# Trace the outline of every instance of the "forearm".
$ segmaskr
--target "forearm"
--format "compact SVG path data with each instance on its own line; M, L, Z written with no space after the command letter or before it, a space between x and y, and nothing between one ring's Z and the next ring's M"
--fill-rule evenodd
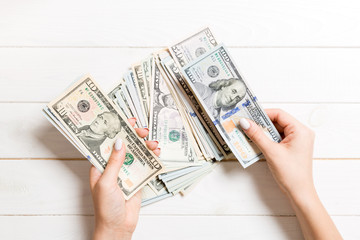
M93 240L131 240L132 236L132 233L126 232L116 232L105 228L100 226L95 226L94 234L93 236Z
M333 240L342 239L342 238L335 225L324 207L321 202L313 186L308 191L297 195L293 194L289 196L290 200L299 222L303 232L305 239L320 239Z

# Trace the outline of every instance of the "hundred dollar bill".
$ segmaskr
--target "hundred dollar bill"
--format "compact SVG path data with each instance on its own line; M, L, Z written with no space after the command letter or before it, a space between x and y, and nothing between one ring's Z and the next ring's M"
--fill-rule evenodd
M217 41L212 33L209 28L205 28L199 32L172 46L168 48L178 65L182 67L188 63L202 55L210 51L218 45Z
M157 64L154 65L154 78L152 82L152 88L150 110L150 139L159 141L159 147L162 149L160 157L164 161L187 162L192 163L197 161L196 155L190 143L184 126L183 121L172 96L161 74Z
M183 101L190 104L192 109L195 111L197 116L199 116L199 120L201 121L207 132L222 153L226 157L231 155L231 151L225 141L216 128L214 124L209 117L207 113L206 113L201 105L194 95L192 91L189 87L181 73L181 70L177 66L172 58L164 58L164 65L169 71L175 81L180 90L185 98L186 95L187 99Z
M100 171L104 170L112 150L113 145L117 138L121 138L126 146L126 154L125 161L119 172L118 179L118 183L124 194L125 199L129 199L132 196L154 177L163 171L163 166L156 156L147 148L144 141L138 137L136 133L127 120L123 113L120 112L106 95L100 90L98 86L89 76L76 82L60 96L48 104L47 106L52 115L59 120L59 124L63 125L71 137L86 155L87 159Z
M182 71L188 84L206 111L235 156L244 167L247 167L262 157L262 153L256 146L243 132L239 124L239 120L243 117L251 119L261 126L263 130L269 138L276 142L280 142L281 138L276 129L268 117L259 104L258 100L240 74L228 52L224 46L220 45L211 52L185 66Z

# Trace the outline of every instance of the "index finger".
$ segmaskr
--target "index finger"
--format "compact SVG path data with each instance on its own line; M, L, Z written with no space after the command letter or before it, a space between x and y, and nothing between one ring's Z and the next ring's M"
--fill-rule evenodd
M105 181L114 181L114 179L116 183L118 175L125 159L125 151L126 153L125 146L125 145L119 138L114 145L113 150L110 156L102 177L107 180Z
M282 128L283 131L285 135L286 136L292 132L297 131L302 124L292 116L286 112L280 109L265 109L266 112L270 119L274 124L276 126Z
M297 124L298 122L295 118L286 112L280 109L265 109L265 111L270 119L271 121L276 123L283 128L291 124Z

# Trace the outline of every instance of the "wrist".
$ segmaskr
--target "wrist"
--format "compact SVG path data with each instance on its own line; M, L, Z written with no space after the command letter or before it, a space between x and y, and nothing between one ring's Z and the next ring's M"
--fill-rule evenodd
M131 240L132 236L133 233L131 232L119 230L107 227L101 224L96 224L95 227L93 240L105 240L103 239L110 240Z
M319 201L319 199L314 185L313 184L309 184L311 185L300 187L299 187L294 191L289 191L287 194L287 195L291 202L297 206L301 206L306 205Z

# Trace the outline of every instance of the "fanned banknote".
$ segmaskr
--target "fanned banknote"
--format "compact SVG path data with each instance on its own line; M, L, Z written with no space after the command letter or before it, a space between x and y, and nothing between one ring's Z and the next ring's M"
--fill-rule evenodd
M100 89L98 85L89 77L87 77L78 81L60 96L48 104L48 108L51 113L63 125L67 132L86 156L89 161L100 171L104 170L116 139L121 138L126 146L126 154L125 161L118 175L118 183L124 193L125 198L128 199L144 186L148 182L157 175L163 171L163 167L161 163L154 154L146 146L143 140L138 137L133 128L128 122L124 114L120 112Z
M230 156L231 152L226 142L222 137L218 131L208 115L195 96L184 79L179 68L175 63L171 56L164 58L164 66L168 69L169 73L172 77L175 86L180 90L178 95L182 96L182 100L188 104L189 111L191 115L195 118L195 121L199 121L196 119L199 119L201 127L197 127L197 129L202 130L202 128L206 128L206 132L202 133L207 140L207 144L212 147L212 142L214 142L217 146L224 156ZM217 148L213 150L217 160L221 160L223 158L217 152ZM208 138L205 134L209 134ZM209 136L211 139L210 141Z
M108 94L108 96L120 109L126 116L127 118L131 118L135 117L135 113L133 112L132 111L130 106L126 99L125 95L123 92L124 84L124 80L120 80L122 81Z
M135 82L136 83L138 92L137 92L140 99L139 99L141 103L142 107L142 109L145 114L144 113L147 123L148 121L149 112L148 99L148 92L147 82L144 75L143 67L141 63L137 63L132 66L132 70L134 74Z
M139 119L140 125L141 127L146 128L148 127L148 123L145 111L141 103L141 98L138 93L138 89L134 73L130 70L124 74L125 86L127 90L127 101L132 104L133 108L134 106L133 112L136 112L137 116L138 121Z
M213 34L209 28L206 28L178 43L169 47L169 49L175 60L180 67L184 66L188 63L199 57L204 54L207 53L217 46L218 44Z
M160 157L163 161L172 161L181 163L193 163L197 161L197 158L184 126L183 120L178 110L172 95L171 94L157 65L155 63L154 70L154 76L151 88L151 100L150 107L151 111L150 116L150 139L159 141L159 146L162 150Z
M222 159L237 158L243 167L247 167L262 157L262 153L243 132L239 125L239 120L243 117L251 119L261 126L266 135L275 142L279 142L281 137L259 104L257 96L251 91L235 65L226 48L218 42L210 28L205 28L166 49L155 52L130 66L121 79L107 95L100 91L99 87L91 78L87 77L75 83L59 97L50 103L43 111L50 122L90 161L102 172L105 168L115 140L120 137L125 143L127 150L125 161L119 173L118 181L126 199L142 188L142 207L178 194L188 194L197 182L212 171ZM149 128L150 132L148 137L140 140L134 130L128 123L126 118L137 118L135 127ZM161 149L160 160L148 149L143 141L147 139L157 140Z
M260 106L257 98L252 92L247 84L240 74L228 52L224 46L220 45L208 53L197 59L185 66L182 70L187 82L219 131L228 144L234 155L245 168L262 157L262 153L252 141L244 134L239 125L240 118L248 118L253 120L262 127L267 136L276 142L280 142L281 137L276 129L266 114Z
M147 58L141 62L143 73L144 78L146 87L146 92L147 96L148 106L150 106L150 87L151 83L152 65L152 56Z
M166 50L159 52L158 58L156 58L156 62L158 62L165 81L178 107L177 107L183 119L184 125L185 127L186 125L189 133L188 135L191 139L191 141L195 143L194 146L199 146L195 150L202 152L197 155L207 160L215 159L220 160L224 157L220 152L215 144L208 134L199 120L193 109L189 103L187 97L183 92L178 84L176 77L174 74L173 70L168 67L169 62L175 63L171 57Z

